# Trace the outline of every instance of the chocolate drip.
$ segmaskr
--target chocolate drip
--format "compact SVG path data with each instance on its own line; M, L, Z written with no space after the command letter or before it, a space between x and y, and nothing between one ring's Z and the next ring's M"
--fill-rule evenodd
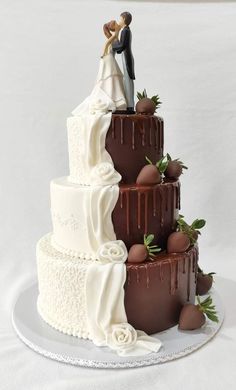
M135 121L133 121L132 124L132 149L135 150Z
M137 214L138 229L142 228L141 227L141 193L142 192L138 191L138 216Z
M121 144L124 144L124 118L120 116L120 134Z
M149 288L150 280L149 276L149 272L147 264L145 265L146 277L146 287Z
M178 208L180 211L181 207L181 198L180 185L181 187L179 180L178 182Z
M175 195L176 197L175 187L171 186L169 190L170 192L170 204L169 202L171 211L172 226L173 231L175 227L175 208L176 200ZM173 201L172 199L173 197Z
M121 184L119 188L120 190L120 197L118 202L114 209L112 216L114 228L117 238L124 241L128 248L134 244L143 242L143 235L151 233L155 235L156 241L162 249L165 249L168 236L175 230L176 220L176 196L175 198L176 183L172 181L164 181L160 184L143 186L139 185L129 185Z
M142 140L141 141L143 148L146 144L145 140L146 130L144 127L144 132L142 128L141 134L141 138Z
M179 263L180 259L178 257L174 263L171 259L169 263L170 265L170 294L173 295L175 294L177 289L178 289L179 283Z
M183 271L182 271L184 275L186 272L186 258L184 255L183 262Z
M191 272L191 268L192 256L191 253L188 257L188 264L187 279L187 301L189 301L190 297L190 288Z
M176 268L174 263L170 260L169 262L170 268L170 294L173 295L175 294L176 288Z
M127 191L125 192L126 196L126 225L127 233L129 236L130 232L130 202L129 191Z
M161 283L164 279L164 275L163 268L161 263L159 263L160 278Z
M123 208L123 191L120 191L120 207Z
M153 130L150 126L149 133L149 146L152 146L152 132Z
M145 214L144 218L145 216L144 221L144 233L147 234L148 232L148 201L149 193L147 192L144 193L145 199Z
M144 234L147 234L148 230L148 202L149 192L138 189L138 206L137 215L138 229L141 229L141 204L142 196L144 196Z
M157 123L154 119L155 127L154 126L155 139L155 149L158 149L159 142L159 138L158 131Z
M162 119L160 118L157 119L160 121L160 135L161 133L160 142L160 146L161 154L163 154L164 140L164 123Z
M177 261L176 264L176 272L175 287L177 291L179 287L179 261Z
M153 189L153 216L156 216L156 208L157 194L157 190L155 186Z
M166 213L168 211L168 207L170 202L169 203L170 197L170 192L171 188L168 184L166 187L166 193L167 191L165 198L166 198L165 209Z
M136 282L139 283L140 281L139 269L140 268L136 267Z
M131 282L131 271L127 270L127 282L129 286Z
M160 222L162 228L164 224L163 209L163 191L161 186L160 189L160 193L159 191L160 195Z
M158 254L154 260L139 264L127 264L127 268L131 276L127 277L127 281L125 285L125 306L128 322L137 329L141 329L150 334L162 331L178 323L180 312L184 304L189 303L194 303L196 286L194 278L194 274L197 269L198 250L197 246L192 246L189 250L183 253L175 253L169 254L164 251ZM182 269L184 261L186 262L186 273L184 274Z
M115 139L115 118L116 117L112 116L111 126L112 138Z

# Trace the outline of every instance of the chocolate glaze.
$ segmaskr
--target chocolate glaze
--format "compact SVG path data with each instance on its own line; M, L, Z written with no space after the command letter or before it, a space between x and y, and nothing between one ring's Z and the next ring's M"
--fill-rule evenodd
M151 233L155 235L155 239L152 244L157 244L163 249L165 249L168 236L176 229L176 221L178 217L178 210L180 206L180 182L175 180L164 179L162 183L154 185L145 186L120 184L120 192L118 201L112 213L113 224L117 239L123 240L129 249L132 244L143 243L143 235Z
M128 322L136 328L143 330L149 334L151 334L165 330L177 324L181 309L185 303L194 303L195 298L198 256L198 246L196 245L186 252L177 254L168 254L164 252L157 255L155 261L150 261L140 264L133 264L127 263L127 277L125 285L125 305Z
M116 170L121 174L123 183L135 183L138 175L143 166L146 164L145 156L148 156L155 164L163 155L163 151L164 123L162 118L154 115L141 115L135 114L131 115L119 114L112 114L112 118L110 126L106 136L106 148L112 159Z

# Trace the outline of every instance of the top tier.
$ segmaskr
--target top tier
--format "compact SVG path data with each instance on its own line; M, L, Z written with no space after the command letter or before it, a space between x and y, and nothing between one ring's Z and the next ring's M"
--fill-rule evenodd
M145 156L155 163L163 156L164 130L164 123L162 118L154 115L122 114L112 114L110 125L106 134L103 133L105 137L106 148L116 169L122 177L122 182L126 184L131 184L135 183L139 172L146 163ZM91 184L89 183L84 183L84 169L82 169L83 160L81 144L82 140L79 119L75 117L71 117L68 121L69 163L70 161L70 181L82 184Z
M164 123L162 118L154 115L140 115L136 114L132 115L117 114L113 114L111 124L107 133L106 140L106 148L112 159L116 170L121 174L123 183L130 184L135 183L138 175L140 171L146 163L145 156L155 163L163 156L164 130Z

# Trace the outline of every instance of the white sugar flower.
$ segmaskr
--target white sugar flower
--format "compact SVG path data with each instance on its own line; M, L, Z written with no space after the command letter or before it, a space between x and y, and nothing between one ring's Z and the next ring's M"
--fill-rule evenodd
M91 171L91 173L90 177L93 185L98 185L117 184L121 179L121 175L117 172L112 164L108 162L103 162L99 164L95 165Z
M128 256L127 248L122 240L117 240L115 241L111 241L104 243L106 244L101 245L97 252L97 259L102 263L124 263L126 260Z
M99 98L98 99L91 101L90 106L90 113L92 114L96 114L98 112L107 113L109 109L109 103L106 101Z
M115 324L111 326L111 329L109 333L108 331L107 338L107 344L110 348L115 350L124 349L129 349L135 345L137 340L137 333L135 329L128 323L121 323L119 324Z

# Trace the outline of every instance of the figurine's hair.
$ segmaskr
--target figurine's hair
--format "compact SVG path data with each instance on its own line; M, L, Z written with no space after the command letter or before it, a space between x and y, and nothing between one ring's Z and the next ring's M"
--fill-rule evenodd
M125 23L127 26L131 23L132 19L132 17L131 13L126 11L127 12L122 12L120 16L122 16L124 18L125 22Z
M109 38L110 38L112 34L111 33L110 31L115 31L116 27L116 22L117 21L113 20L109 22L105 24L104 23L103 29L104 33L108 39Z

